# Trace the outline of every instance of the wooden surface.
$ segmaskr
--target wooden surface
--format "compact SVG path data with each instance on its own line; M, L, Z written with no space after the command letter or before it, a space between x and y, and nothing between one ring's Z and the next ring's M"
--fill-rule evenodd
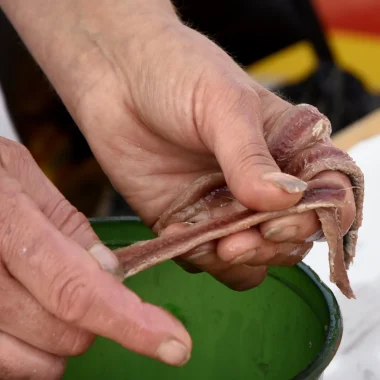
M335 145L342 149L346 151L359 142L375 136L380 134L380 110L377 110L369 115L346 128L342 131L336 134L333 139Z

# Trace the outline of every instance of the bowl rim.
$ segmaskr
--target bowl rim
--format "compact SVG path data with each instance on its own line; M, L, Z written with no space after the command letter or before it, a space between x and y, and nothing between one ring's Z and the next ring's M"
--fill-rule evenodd
M327 306L329 314L329 325L323 346L321 350L312 362L291 380L315 380L320 379L323 373L335 356L340 345L343 333L343 320L340 308L337 300L332 291L307 264L301 262L295 265L298 269L305 273L311 280L321 293ZM137 223L145 227L150 231L148 227L144 224L140 218L135 216L111 216L109 217L96 217L88 219L92 226L99 224L107 224L128 222L129 223ZM272 277L278 277L269 271L268 275ZM288 286L285 281L281 278L281 282Z
M332 291L309 266L302 262L295 265L310 278L320 291L327 305L329 313L329 325L323 347L314 360L301 372L291 380L311 380L320 378L325 370L334 358L340 345L343 333L343 319L338 302Z

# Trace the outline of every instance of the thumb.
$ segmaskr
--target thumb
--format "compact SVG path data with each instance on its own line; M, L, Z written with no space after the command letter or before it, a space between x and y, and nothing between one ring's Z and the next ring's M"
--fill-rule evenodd
M255 90L249 86L233 85L228 89L228 95L223 97L223 101L214 96L204 109L207 115L202 118L207 122L207 127L203 129L206 143L214 153L224 174L228 186L235 197L248 208L260 211L267 211L287 208L298 202L302 196L302 192L306 190L307 184L299 179L281 172L278 166L270 153L264 137L263 128L262 103ZM285 107L281 102L280 107Z

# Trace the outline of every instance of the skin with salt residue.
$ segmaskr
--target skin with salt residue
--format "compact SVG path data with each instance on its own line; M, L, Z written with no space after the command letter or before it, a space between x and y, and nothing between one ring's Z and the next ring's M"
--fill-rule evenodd
M265 135L271 153L282 171L308 182L308 188L299 204L286 210L255 213L242 206L228 190L222 173L216 173L199 178L184 191L157 221L152 229L159 235L167 227L174 223L183 222L191 222L195 224L183 230L148 241L138 243L116 251L125 272L125 278L161 262L186 253L200 245L279 217L314 210L320 219L323 232L329 247L330 280L349 298L353 298L354 294L350 286L347 271L354 258L357 241L358 231L361 226L364 194L364 181L363 174L348 154L333 146L330 138L331 128L328 119L315 108L308 105L298 105L288 110ZM356 217L348 233L343 237L341 222L341 211L346 189L333 181L312 179L320 173L333 170L342 172L350 178L355 197ZM227 205L234 211L229 215L218 216L218 210ZM307 253L313 245L310 241L295 248ZM199 214L204 214L200 220Z

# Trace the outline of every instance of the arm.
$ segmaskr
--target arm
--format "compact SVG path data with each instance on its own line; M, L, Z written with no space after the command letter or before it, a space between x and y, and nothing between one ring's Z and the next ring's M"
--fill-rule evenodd
M104 40L115 36L117 40L125 42L125 52L131 54L141 40L141 33L155 34L166 25L179 22L175 12L169 0L104 0L97 2L95 8L93 0L72 0L58 1L36 0L0 0L0 6L16 29L26 45L53 85L76 121L81 124L77 117L77 107L84 94L90 90L97 82L103 80L110 68L108 61L103 55L113 54L107 51L107 44Z

